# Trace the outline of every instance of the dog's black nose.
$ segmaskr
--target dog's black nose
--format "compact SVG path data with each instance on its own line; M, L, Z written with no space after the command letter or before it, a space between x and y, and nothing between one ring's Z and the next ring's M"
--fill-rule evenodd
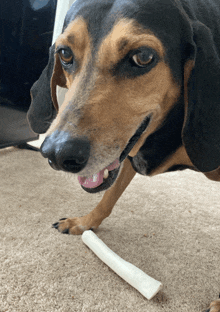
M86 165L88 161L90 154L90 144L87 138L73 138L66 132L57 130L47 137L46 138L41 146L41 153L43 157L48 158L48 161L52 168L59 170L63 170L68 172L77 173L81 171Z

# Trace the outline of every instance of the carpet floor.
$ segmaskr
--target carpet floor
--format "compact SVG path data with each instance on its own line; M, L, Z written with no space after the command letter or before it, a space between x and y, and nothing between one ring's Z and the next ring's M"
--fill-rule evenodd
M46 160L37 152L8 148L0 151L0 312L28 312L33 311L44 312L124 312L200 312L206 309L212 301L218 298L220 288L220 184L209 180L202 174L187 170L180 172L167 173L150 178L136 175L116 205L112 213L101 225L96 234L117 254L138 267L149 275L163 283L164 287L150 302L112 271L84 245L80 236L64 235L52 228L51 224L64 217L71 217L84 215L94 208L102 197L102 193L94 195L88 194L81 189L76 177L51 169Z

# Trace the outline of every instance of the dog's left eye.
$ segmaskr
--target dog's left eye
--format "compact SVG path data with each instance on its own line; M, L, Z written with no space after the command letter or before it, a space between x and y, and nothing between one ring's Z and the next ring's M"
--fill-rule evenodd
M145 67L152 63L154 59L154 54L152 53L148 53L150 52L142 51L144 52L140 52L134 55L133 55L132 59L136 66L137 65L139 67Z
M73 61L73 56L72 51L68 48L61 48L58 52L60 57L61 63L62 63L64 67L68 67L68 66L72 65Z
M112 71L113 75L120 77L132 78L137 77L141 75L147 74L149 72L155 67L160 60L159 56L157 52L157 51L150 47L146 46L143 46L136 49L129 51L125 57L120 60L113 68Z

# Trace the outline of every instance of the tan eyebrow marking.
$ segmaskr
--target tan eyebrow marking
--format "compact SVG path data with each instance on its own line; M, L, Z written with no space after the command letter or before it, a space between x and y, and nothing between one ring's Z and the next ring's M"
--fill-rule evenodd
M63 73L66 78L66 87L69 89L72 84L75 77L82 69L86 67L86 65L91 57L91 41L87 27L87 23L82 17L78 17L70 23L61 35L57 38L55 46L56 46L56 49L63 46L67 46L72 50L74 58L76 62L77 66L74 70L69 72L62 70Z
M152 48L156 50L160 57L163 58L165 54L163 45L159 39L149 30L145 29L139 24L135 20L123 18L118 21L114 26L112 30L104 39L100 46L98 53L98 62L97 66L102 69L108 68L120 61L130 50L138 48L142 46L147 46Z
M78 60L82 60L89 47L90 50L90 40L86 21L81 17L78 17L68 25L64 32L60 35L56 41L56 47L60 45L64 45L69 46L72 50L74 54L74 55Z

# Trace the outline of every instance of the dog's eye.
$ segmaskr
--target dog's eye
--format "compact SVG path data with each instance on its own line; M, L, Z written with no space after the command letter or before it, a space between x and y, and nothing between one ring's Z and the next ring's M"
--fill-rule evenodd
M59 53L60 59L62 63L65 66L63 67L67 66L66 67L71 65L73 62L73 56L72 51L68 48L61 48L59 51Z
M141 75L144 75L151 71L157 64L160 60L160 58L157 52L157 51L150 47L146 46L142 46L138 48L130 51L112 68L112 72L114 76L120 77L131 78L137 77Z
M154 59L154 55L153 53L149 53L144 51L145 52L140 52L134 55L133 55L132 59L135 64L139 67L145 67L152 63Z

